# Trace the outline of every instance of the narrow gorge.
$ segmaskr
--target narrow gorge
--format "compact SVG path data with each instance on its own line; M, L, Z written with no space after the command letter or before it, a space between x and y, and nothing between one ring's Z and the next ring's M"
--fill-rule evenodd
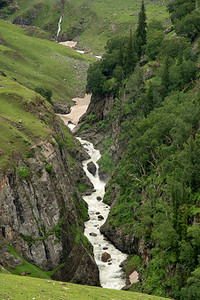
M95 260L99 269L101 286L105 288L120 289L126 285L126 280L125 275L122 270L122 263L128 256L117 249L100 231L100 228L106 220L109 213L110 207L102 201L105 193L105 188L106 182L101 180L99 177L99 170L98 161L101 157L100 151L95 149L93 144L90 142L77 137L89 156L89 159L82 161L83 169L93 186L93 191L85 194L83 198L88 205L89 220L85 222L85 229L84 234L89 240L93 246ZM59 115L64 122L72 131L75 130L78 121L86 110L90 102L90 95L86 95L83 99L79 98L73 99L77 103L72 108L70 113L66 115Z

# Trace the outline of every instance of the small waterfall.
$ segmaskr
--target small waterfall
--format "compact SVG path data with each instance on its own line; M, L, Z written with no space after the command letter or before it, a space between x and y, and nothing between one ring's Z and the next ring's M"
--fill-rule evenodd
M58 26L57 34L55 38L57 41L61 30L61 26L62 20L63 18L61 14L60 17L58 25Z

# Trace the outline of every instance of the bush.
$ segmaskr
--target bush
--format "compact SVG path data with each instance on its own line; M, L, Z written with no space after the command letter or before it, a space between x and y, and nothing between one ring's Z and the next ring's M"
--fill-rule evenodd
M17 172L21 178L24 178L29 176L30 175L30 171L28 167L20 166L18 167L17 168Z
M51 104L52 104L52 100L51 99L52 95L52 91L48 89L42 88L36 88L35 91L41 95L43 97Z
M50 164L46 165L45 168L48 173L52 173L53 169L53 166L51 162Z

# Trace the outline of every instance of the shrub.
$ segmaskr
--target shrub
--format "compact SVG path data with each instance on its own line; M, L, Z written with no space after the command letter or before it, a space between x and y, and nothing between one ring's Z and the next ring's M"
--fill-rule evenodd
M28 167L20 166L18 167L17 168L17 172L21 178L24 178L29 176L30 175L30 171Z
M53 166L51 162L50 164L46 165L45 168L48 173L52 173L53 169Z
M48 89L42 88L37 88L34 90L42 96L42 97L46 98L47 101L51 104L52 104L52 100L51 99L52 95L52 91Z

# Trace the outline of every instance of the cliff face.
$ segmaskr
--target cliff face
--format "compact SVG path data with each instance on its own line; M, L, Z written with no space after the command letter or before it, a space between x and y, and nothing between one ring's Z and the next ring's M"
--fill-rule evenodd
M20 258L13 257L5 244L7 243L13 247L19 256L44 270L51 270L63 263L62 267L54 274L54 278L63 280L92 285L99 285L98 269L92 255L92 247L88 241L83 237L84 222L87 218L87 210L86 205L76 187L80 182L90 185L82 169L80 160L88 155L82 151L78 143L74 141L76 147L73 151L68 150L59 143L52 139L52 141L43 141L30 150L30 154L28 159L18 158L17 161L16 169L8 172L6 176L1 176L0 193L0 244L2 251L0 251L0 264L8 268L13 269L17 266L23 263Z

